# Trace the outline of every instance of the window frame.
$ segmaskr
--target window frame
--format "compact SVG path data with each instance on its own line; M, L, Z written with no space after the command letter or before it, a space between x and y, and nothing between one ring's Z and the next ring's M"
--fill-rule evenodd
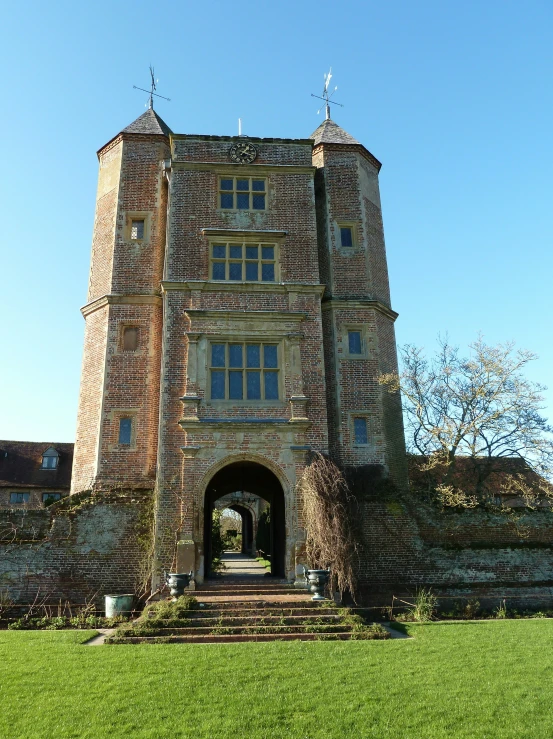
M276 339L264 339L260 337L252 338L239 337L235 339L210 337L207 343L207 367L206 400L211 404L221 403L226 404L266 405L283 404L283 355L282 342ZM264 367L264 350L260 352L260 367L247 367L247 346L276 346L276 367ZM225 372L224 383L224 398L213 398L212 393L212 371L221 371ZM248 398L248 372L260 372L260 398ZM230 398L230 375L233 371L242 373L242 398ZM266 388L264 377L266 373L276 373L277 377L276 385L278 398L265 398ZM230 352L229 348L232 344L242 346L242 366L230 367ZM225 367L213 366L213 345L225 345Z
M278 284L280 279L280 251L278 241L267 241L261 240L216 238L211 236L208 241L209 259L209 281L228 284L236 283L265 284ZM258 264L258 277L262 275L262 268L264 264L272 264L274 268L274 280L259 279L255 280L247 279L247 264ZM242 263L241 280L230 279L230 263ZM213 277L213 264L225 264L225 279L220 279ZM264 259L262 255L263 246L273 248L274 259ZM227 255L223 257L214 257L214 248L218 246L225 246ZM230 256L230 251L232 246L240 246L243 254L240 258ZM247 247L258 247L258 257L247 259Z
M10 491L9 496L10 496L9 501L9 505L26 505L31 503L31 495L30 491ZM12 500L12 496L27 496L26 499L20 500L21 501Z
M125 213L124 234L124 240L130 244L142 244L149 243L150 239L150 213L145 211L128 211ZM144 225L143 238L132 239L132 227L133 221L144 221Z
M133 444L134 420L132 416L126 414L122 414L118 417L117 430L117 446L124 449L132 448ZM121 441L122 429L122 425L123 421L129 421L130 425L129 432L129 439L128 443Z
M366 448L371 446L370 437L370 431L369 416L365 413L359 412L351 412L351 431L352 445L353 447ZM363 442L357 441L356 435L355 424L356 420L363 420L365 424L366 436L367 441Z
M135 407L123 407L119 406L111 410L109 414L109 427L105 432L108 439L108 451L118 453L116 452L137 451L138 426L140 415L140 409ZM120 421L125 418L131 419L131 445L119 444L119 433Z
M45 503L47 499L48 501L48 498L52 498L54 503L60 500L62 496L60 492L42 492L41 495L41 501L44 506Z
M358 223L354 221L336 221L338 236L337 241L338 249L346 253L351 253L359 249L359 244ZM351 230L352 244L351 246L346 246L342 244L342 229L346 229L346 228Z
M128 355L129 354L136 354L140 349L140 326L132 324L125 324L121 326L121 334L120 349L121 353ZM129 349L125 348L125 336L128 330L135 330L136 342L134 349Z
M268 178L263 175L259 176L251 174L246 174L238 175L234 172L226 175L219 173L217 183L217 209L222 212L242 212L263 213L268 211L268 197L269 193L268 186ZM249 208L237 208L237 194L249 194ZM264 195L265 199L265 205L262 209L253 207L253 195ZM232 194L233 198L233 207L229 208L222 206L222 195ZM238 180L245 180L249 180L249 190L238 190L236 184ZM223 189L221 185L223 180L233 180L233 190ZM264 190L253 190L252 181L264 181Z
M369 343L366 324L347 323L341 326L342 354L342 359L353 360L365 360L369 358ZM349 336L350 332L359 332L361 336L361 353L351 353L349 347Z
M53 471L57 470L59 466L60 458L59 452L53 447L50 447L42 454L40 470L44 470ZM54 460L54 464L46 465L44 461L48 459ZM51 451L56 453L49 453Z

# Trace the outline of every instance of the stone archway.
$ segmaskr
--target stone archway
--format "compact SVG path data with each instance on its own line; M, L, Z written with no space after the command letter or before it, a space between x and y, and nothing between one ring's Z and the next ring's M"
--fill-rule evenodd
M242 545L241 552L244 554L254 555L254 521L252 511L247 507L238 503L230 505L230 509L238 513L241 517L241 527Z
M285 521L285 498L283 488L278 478L269 468L258 462L244 460L231 462L217 471L210 480L206 488L204 504L204 576L208 578L211 571L212 554L211 535L211 523L213 510L218 500L234 492L246 490L269 503L270 509L270 548L271 574L280 577L285 575L286 526Z

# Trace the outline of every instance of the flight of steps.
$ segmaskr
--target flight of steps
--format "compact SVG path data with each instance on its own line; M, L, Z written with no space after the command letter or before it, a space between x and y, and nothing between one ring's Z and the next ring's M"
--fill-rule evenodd
M220 578L189 594L197 600L186 613L185 618L171 621L159 620L153 610L149 612L147 607L142 617L133 623L123 627L107 639L105 643L220 643L304 640L342 640L354 638L389 638L389 633L379 625L367 626L351 610L342 608L331 602L313 602L308 591L295 589L285 581L258 579L241 580Z

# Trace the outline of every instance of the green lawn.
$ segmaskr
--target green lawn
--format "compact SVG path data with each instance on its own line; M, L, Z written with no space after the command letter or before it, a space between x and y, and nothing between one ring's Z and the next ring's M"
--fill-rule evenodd
M134 738L177 739L331 739L376 737L409 739L510 737L536 739L553 737L553 620L519 620L479 623L414 625L407 627L415 639L378 642L305 642L229 645L158 645L85 647L80 644L91 632L0 632L0 738L5 739Z

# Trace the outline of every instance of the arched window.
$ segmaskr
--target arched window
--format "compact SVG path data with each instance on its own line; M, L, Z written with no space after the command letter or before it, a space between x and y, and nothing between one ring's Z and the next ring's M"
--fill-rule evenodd
M42 458L42 462L41 469L57 469L59 461L59 453L52 446L43 453Z

